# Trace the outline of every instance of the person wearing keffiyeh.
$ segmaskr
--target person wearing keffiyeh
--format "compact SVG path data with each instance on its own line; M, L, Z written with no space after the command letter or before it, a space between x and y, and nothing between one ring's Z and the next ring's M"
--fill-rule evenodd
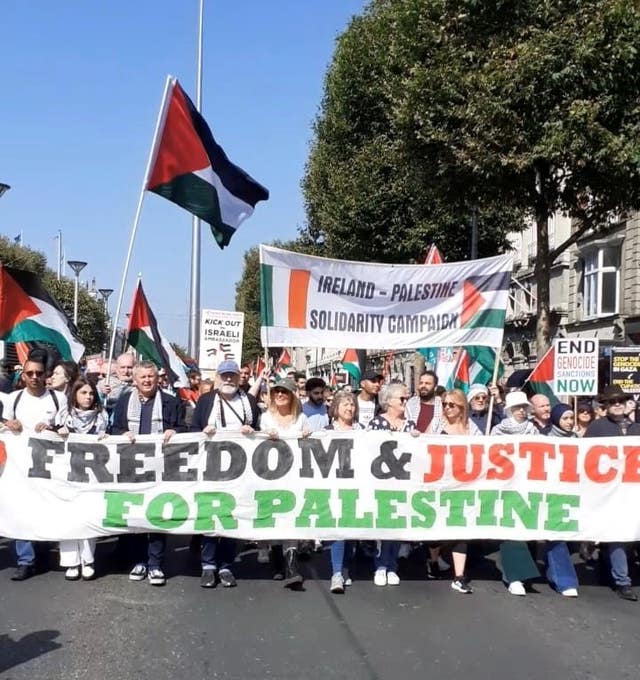
M162 434L164 442L168 442L175 433L185 431L183 407L177 398L159 389L159 378L157 366L150 362L140 362L133 368L133 388L121 395L115 405L113 422L110 433L114 435L126 435L133 443L138 435L149 434ZM166 544L166 534L153 533L151 534L128 534L124 537L135 563L129 577L132 581L143 581L147 576L151 585L165 585L166 579L162 568Z

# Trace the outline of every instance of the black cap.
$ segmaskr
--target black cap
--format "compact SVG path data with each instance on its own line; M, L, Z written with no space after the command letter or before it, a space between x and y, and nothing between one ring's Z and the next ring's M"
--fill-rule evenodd
M383 374L379 372L374 370L370 370L365 372L360 380L367 380L372 381L383 380Z

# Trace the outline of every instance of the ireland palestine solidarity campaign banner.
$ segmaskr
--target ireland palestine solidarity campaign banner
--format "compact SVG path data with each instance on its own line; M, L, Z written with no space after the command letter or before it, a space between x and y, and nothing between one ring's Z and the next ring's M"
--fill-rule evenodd
M511 256L502 256L473 261L432 265L398 265L344 261L304 255L260 245L261 279L261 338L263 346L348 347L398 349L445 346L478 345L497 347L501 346L512 265Z
M525 540L640 541L640 441L635 437L615 437L606 441L544 437L440 437L383 432L329 431L306 438L267 439L264 435L218 434L210 439L201 434L176 435L166 444L159 435L139 436L134 443L119 435L102 439L89 435L71 435L66 441L53 434L0 434L0 535L31 540L62 540L131 532L210 533L257 540L316 538L329 540L342 538L424 540L491 538Z

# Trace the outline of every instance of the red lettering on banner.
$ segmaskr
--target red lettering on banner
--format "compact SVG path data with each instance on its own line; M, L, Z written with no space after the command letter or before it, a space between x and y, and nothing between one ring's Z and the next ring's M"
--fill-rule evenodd
M590 447L585 456L585 473L590 480L597 483L606 483L612 481L616 476L616 469L611 465L606 472L600 472L600 461L602 457L607 457L611 460L618 460L618 452L617 447L613 446L609 447L600 445Z
M527 480L547 481L546 462L547 456L550 458L555 458L555 449L553 445L549 443L527 441L520 445L519 454L521 458L529 458L530 462Z
M560 455L562 458L562 467L560 473L559 480L563 482L579 482L580 478L577 467L577 464L579 448L574 445L569 445L561 444L558 448Z
M634 446L625 446L623 449L625 460L625 467L621 482L628 482L635 483L640 482L640 447Z
M424 482L435 482L441 480L444 474L444 458L448 448L445 446L431 444L427 446L427 456L431 458L431 465L430 472L425 472L423 479Z
M450 451L452 458L452 473L455 480L462 482L470 482L479 478L482 470L483 455L485 449L483 445L454 445L450 447ZM467 470L467 460L470 453L472 460L471 470Z
M515 472L515 467L513 461L508 457L514 454L514 444L494 444L489 447L488 452L489 461L496 467L487 470L487 480L506 480L512 478Z

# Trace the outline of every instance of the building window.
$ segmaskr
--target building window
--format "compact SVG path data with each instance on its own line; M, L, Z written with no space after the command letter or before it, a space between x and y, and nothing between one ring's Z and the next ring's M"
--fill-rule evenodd
M616 314L619 308L619 285L620 251L619 247L604 247L592 250L585 254L583 267L584 281L584 318L592 318Z

